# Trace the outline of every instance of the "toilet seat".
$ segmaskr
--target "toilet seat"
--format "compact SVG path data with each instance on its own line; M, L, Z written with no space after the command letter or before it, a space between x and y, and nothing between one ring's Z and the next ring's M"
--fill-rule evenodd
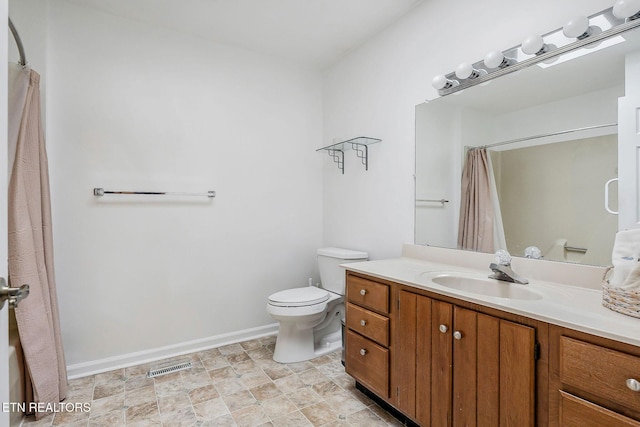
M283 307L301 307L315 305L327 301L330 296L328 291L312 286L289 289L277 292L269 296L269 304L274 306Z

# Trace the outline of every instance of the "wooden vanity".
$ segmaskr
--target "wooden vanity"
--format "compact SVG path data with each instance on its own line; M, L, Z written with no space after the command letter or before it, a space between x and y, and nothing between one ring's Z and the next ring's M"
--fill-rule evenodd
M420 426L512 426L516 427L537 426L640 426L640 395L627 380L640 381L640 347L592 335L520 315L355 271L346 272L346 307L345 358L346 371L368 390Z

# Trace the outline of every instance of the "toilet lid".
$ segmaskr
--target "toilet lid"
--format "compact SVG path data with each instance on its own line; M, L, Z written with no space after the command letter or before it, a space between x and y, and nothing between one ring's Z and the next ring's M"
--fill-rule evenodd
M288 307L295 307L306 306L321 303L329 299L329 291L312 286L284 290L273 294L269 298L269 303L275 306Z

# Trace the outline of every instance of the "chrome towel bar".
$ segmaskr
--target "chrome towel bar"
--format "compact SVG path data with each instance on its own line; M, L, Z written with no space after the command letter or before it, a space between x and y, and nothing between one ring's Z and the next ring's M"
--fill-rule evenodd
M427 202L440 203L443 205L445 204L443 203L448 203L449 201L450 200L442 199L416 199L416 202Z
M205 193L198 193L176 192L163 192L141 191L115 191L105 190L102 188L93 188L93 195L98 197L103 196L106 194L127 195L162 195L185 196L203 196L213 198L217 195L215 191L208 191Z

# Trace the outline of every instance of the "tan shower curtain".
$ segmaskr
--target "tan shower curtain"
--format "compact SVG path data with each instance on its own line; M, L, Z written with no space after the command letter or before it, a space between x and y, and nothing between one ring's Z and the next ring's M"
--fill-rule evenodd
M461 201L458 242L458 248L491 253L494 249L494 237L493 229L494 215L491 191L489 165L486 148L468 150L462 178Z
M67 375L59 324L59 315L54 276L50 199L47 156L41 122L39 74L33 70L25 69L18 72L30 73L22 79L28 85L24 101L18 104L23 106L17 134L15 156L9 155L14 158L9 183L8 243L9 249L9 281L13 287L30 284L30 296L20 302L15 312L21 342L33 394L32 401L38 403L58 403L67 396ZM38 419L45 413L36 413ZM11 147L15 141L10 141Z

